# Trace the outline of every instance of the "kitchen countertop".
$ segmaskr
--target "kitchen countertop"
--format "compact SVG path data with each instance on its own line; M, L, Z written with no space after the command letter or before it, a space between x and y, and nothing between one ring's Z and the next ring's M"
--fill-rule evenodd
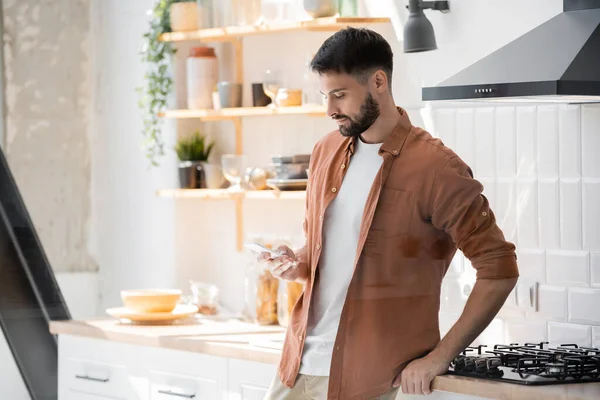
M113 319L98 319L82 321L52 321L49 326L51 333L73 335L140 345L167 348L259 362L277 364L280 356L280 350L264 342L282 340L285 330L278 326L261 326L232 319L220 321L205 319L195 319L184 321L171 325L159 326L126 324ZM432 388L436 390L499 399L526 400L600 399L600 383L572 384L540 386L530 386L497 382L458 376L445 375L434 378Z

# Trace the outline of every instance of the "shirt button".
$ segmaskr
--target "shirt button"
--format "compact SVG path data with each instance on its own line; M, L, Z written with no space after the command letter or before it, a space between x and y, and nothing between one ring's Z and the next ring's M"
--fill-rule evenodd
M345 168L345 164L342 164L341 167L341 169L344 169Z
M322 215L319 215L319 219L321 222L323 218Z
M320 243L319 245L318 243L316 247L317 249L318 251L321 247Z
M391 152L395 155L399 154L398 153L398 150L394 150Z
M301 342L303 337L302 335L299 335L298 338Z
M330 190L334 193L337 191L337 188L334 187Z
M485 212L482 212L482 216L487 216L487 212L483 211Z

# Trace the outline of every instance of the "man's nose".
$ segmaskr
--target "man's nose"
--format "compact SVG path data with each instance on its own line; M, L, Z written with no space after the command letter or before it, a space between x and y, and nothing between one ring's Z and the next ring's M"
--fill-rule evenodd
M327 100L327 114L329 117L333 117L334 115L339 113L339 109L334 105L333 100L330 96Z

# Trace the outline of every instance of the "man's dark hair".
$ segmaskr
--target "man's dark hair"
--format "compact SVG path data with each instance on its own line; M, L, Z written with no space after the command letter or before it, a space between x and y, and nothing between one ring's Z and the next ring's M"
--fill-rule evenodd
M348 27L337 32L324 41L309 65L312 71L320 74L330 72L351 74L362 84L366 83L368 74L378 69L384 70L388 79L388 85L391 89L393 66L393 53L390 45L380 34L369 29Z

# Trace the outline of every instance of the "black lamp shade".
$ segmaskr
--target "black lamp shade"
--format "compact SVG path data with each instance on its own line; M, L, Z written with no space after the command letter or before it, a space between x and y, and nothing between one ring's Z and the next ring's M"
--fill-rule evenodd
M424 14L422 10L417 11L419 12L411 12L407 21L404 27L404 52L407 53L428 51L437 49L437 47L434 30L431 23Z

